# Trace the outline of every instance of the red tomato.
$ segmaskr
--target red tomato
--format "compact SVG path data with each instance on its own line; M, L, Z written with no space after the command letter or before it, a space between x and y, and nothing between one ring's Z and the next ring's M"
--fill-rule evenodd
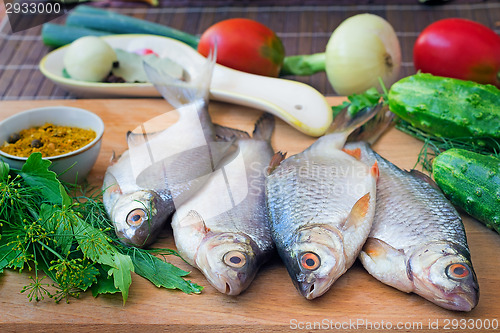
M425 28L419 36L414 47L414 66L418 70L436 75L474 81L484 84L489 83L500 87L500 37L492 30L485 26L473 21L457 18L438 20Z
M207 57L215 42L217 46L217 63L238 70L254 74L277 77L280 71L284 57L284 49L281 41L272 30L260 23L249 19L239 18L235 18L218 22L210 27L202 34L198 47L198 52Z

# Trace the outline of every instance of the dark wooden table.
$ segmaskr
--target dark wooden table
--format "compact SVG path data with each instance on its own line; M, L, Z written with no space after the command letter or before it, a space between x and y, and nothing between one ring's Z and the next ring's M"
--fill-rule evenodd
M420 4L418 0L340 0L336 1L318 0L301 1L297 0L276 0L272 1L258 0L160 0L159 7L151 7L146 4L105 0L96 4L102 7L110 7L118 12L171 26L198 35L215 22L232 17L244 17L254 19L273 29L283 41L287 55L305 54L323 52L333 30L345 19L355 14L368 12L381 16L388 20L396 31L401 44L403 60L401 77L414 74L412 55L413 45L420 32L429 24L439 19L450 17L459 17L472 19L489 27L500 33L500 2L496 0L452 0L442 5L431 6ZM76 97L57 87L39 72L38 64L42 57L51 50L41 42L40 26L12 34L2 1L0 1L0 99L7 100L46 99L67 99ZM293 78L311 85L325 95L334 96L335 94L323 72L311 76ZM64 16L52 21L56 23L64 23Z

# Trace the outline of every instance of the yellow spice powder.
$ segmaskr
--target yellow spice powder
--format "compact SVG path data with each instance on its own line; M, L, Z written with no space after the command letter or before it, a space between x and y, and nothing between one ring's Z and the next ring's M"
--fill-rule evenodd
M55 125L48 123L39 127L34 127L12 134L6 142L0 148L4 152L15 156L24 157L28 157L31 153L40 152L43 158L65 154L76 150L86 145L96 138L96 134L93 130L80 128Z

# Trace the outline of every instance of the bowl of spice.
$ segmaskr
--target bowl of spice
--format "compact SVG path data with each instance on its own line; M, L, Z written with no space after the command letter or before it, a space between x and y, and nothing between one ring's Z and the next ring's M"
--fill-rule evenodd
M52 161L50 169L58 174L61 180L72 183L81 182L91 170L97 159L101 146L102 137L104 130L104 124L100 117L91 112L80 108L61 106L55 106L32 109L18 113L0 122L0 159L16 169L20 169L31 153L40 152L43 158Z

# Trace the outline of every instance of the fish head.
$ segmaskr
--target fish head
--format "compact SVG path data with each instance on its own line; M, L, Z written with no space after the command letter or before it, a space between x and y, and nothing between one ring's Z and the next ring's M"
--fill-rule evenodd
M260 251L257 245L251 238L244 234L238 233L213 233L209 232L200 245L195 256L195 262L198 268L202 271L209 282L220 292L229 295L238 295L248 287L255 276L260 264L259 255Z
M436 242L425 245L413 254L408 262L407 275L413 282L416 293L446 309L461 311L470 311L477 305L479 298L479 287L476 276L471 263L469 251L461 245L444 242Z
M169 212L163 204L157 193L149 190L141 190L121 195L115 202L110 213L110 217L113 222L116 234L121 241L126 244L138 247L143 247L152 243L155 239L159 231L167 219Z
M283 259L289 273L298 291L307 299L313 299L322 295L326 292L337 278L343 273L345 266L345 258L342 237L338 230L327 225L319 224L304 227L298 230L296 234L289 252L284 254L280 253Z

